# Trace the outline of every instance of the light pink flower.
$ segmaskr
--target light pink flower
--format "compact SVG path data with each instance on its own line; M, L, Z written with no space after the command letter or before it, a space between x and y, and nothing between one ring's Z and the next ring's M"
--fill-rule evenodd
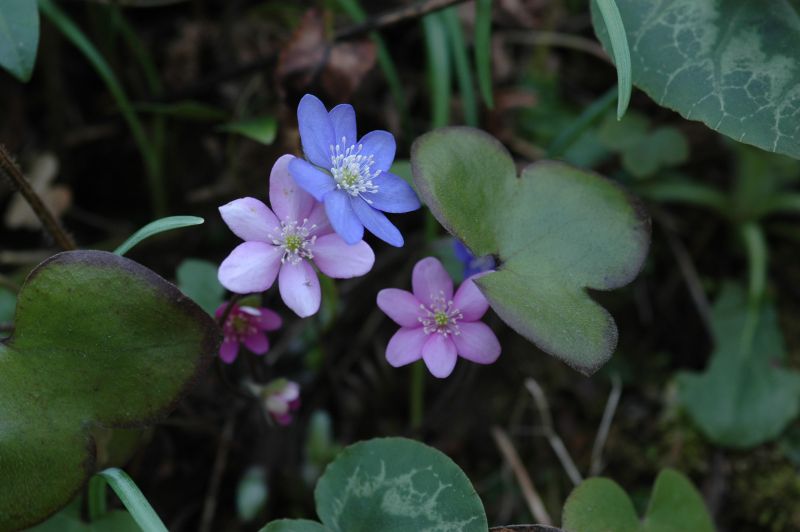
M245 242L236 247L220 266L218 276L222 285L233 292L240 294L262 292L271 287L277 278L281 296L286 305L301 317L307 317L316 313L320 307L321 294L319 282L312 263L323 273L333 278L351 278L366 274L374 264L374 252L364 241L349 245L333 231L325 213L324 206L296 185L288 171L289 162L295 157L285 154L277 160L271 171L269 187L270 209L263 202L251 197L237 199L219 208L222 217L231 230Z
M300 387L296 382L288 380L284 378L280 378L272 381L265 386L261 393L266 410L276 423L284 426L290 424L293 418L292 413L300 408Z
M494 332L480 320L490 305L473 281L474 277L466 279L453 296L453 282L439 261L431 256L416 263L412 276L413 293L398 289L383 289L378 293L377 304L391 319L401 326L388 343L386 353L387 360L393 367L400 367L422 358L429 370L435 377L444 378L452 373L458 356L480 364L490 364L496 361L502 351Z
M269 341L264 331L274 331L281 327L283 321L278 314L268 308L258 308L247 306L241 306L232 302L232 307L223 325L224 340L220 348L220 359L229 364L234 362L237 357L240 344L244 344L249 350L258 355L264 355L269 349ZM229 303L222 303L215 312L216 319L220 319L224 314Z

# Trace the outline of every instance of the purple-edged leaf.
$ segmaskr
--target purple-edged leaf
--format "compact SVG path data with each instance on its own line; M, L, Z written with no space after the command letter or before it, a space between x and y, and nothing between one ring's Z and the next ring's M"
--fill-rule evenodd
M218 331L211 317L173 286L140 264L104 251L77 251L58 254L43 262L29 275L18 296L14 335L0 343L0 477L7 488L0 490L0 530L17 529L35 524L65 505L95 470L96 446L92 433L101 428L142 426L167 414L187 387L212 359L218 344Z
M525 168L520 177L508 152L496 139L477 129L457 127L440 129L419 137L412 148L412 165L416 186L423 201L446 228L466 244L475 256L494 255L499 259L497 270L476 281L498 315L522 335L584 373L592 373L611 357L617 342L617 329L612 317L588 295L586 289L608 290L625 285L633 279L641 267L649 245L650 223L638 202L617 185L595 174L557 162L542 161Z

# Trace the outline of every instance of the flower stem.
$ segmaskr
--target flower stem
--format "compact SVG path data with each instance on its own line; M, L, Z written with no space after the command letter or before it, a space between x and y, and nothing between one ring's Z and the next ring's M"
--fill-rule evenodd
M418 361L411 366L410 403L410 425L412 430L416 430L420 428L423 420L425 368L423 361Z
M33 189L6 149L0 145L0 173L6 176L13 186L27 202L57 245L64 250L75 250L76 246L72 238L68 235L45 205L39 196Z

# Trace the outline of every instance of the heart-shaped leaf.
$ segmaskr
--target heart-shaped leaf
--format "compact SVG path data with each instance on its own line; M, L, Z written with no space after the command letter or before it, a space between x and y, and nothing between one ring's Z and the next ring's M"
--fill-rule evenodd
M402 532L424 530L438 531L487 532L488 526L483 505L469 480L460 468L448 457L436 449L412 440L401 438L382 438L357 443L348 447L328 467L316 487L315 496L317 512L323 525L308 521L285 520L269 523L262 532Z
M630 42L633 82L660 104L675 110L688 119L700 120L710 127L741 142L800 158L800 72L795 65L800 42L800 20L797 1L791 0L770 0L765 2L732 0L616 0ZM592 7L595 30L607 51L612 47L598 9Z
M36 58L39 38L39 14L37 2L33 0L3 0L0 10L0 66L8 71L21 81L28 81L32 74Z
M511 156L500 143L485 132L470 128L442 128L422 136L412 145L412 166L418 191L439 222L467 245L475 256L494 255L499 259L497 271L481 277L477 283L499 316L509 325L544 350L560 358L584 373L592 373L612 355L617 343L617 328L610 314L590 298L585 289L610 290L630 282L641 268L649 243L650 222L637 201L615 184L595 174L552 161L542 161L525 168L520 179Z
M684 373L679 376L680 401L692 419L707 437L716 444L737 448L753 447L777 437L800 412L800 373L779 367L785 356L784 341L778 325L776 312L770 304L754 311L749 309L743 288L731 284L725 286L712 311L712 323L716 347L707 369L702 373Z
M632 502L623 489L612 480L604 478L592 478L585 481L575 488L568 498L563 509L562 527L566 532L713 532L714 528L702 498L689 479L677 471L666 469L660 473L656 480L647 511L642 522L638 519Z
M218 344L218 330L209 316L170 284L142 265L110 253L95 251L63 252L43 262L29 275L18 296L14 335L0 343L0 478L7 489L0 490L0 530L21 528L38 522L65 505L95 469L95 445L91 432L94 427L127 427L145 424L166 414L186 388L212 358Z

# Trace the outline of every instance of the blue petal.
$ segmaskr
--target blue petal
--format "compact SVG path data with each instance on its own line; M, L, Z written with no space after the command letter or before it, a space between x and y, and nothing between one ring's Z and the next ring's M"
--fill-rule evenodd
M346 140L346 144L341 147L345 148L356 143L357 139L356 118L355 112L352 106L348 104L341 104L336 106L330 111L329 116L333 126L336 143L340 143L343 136Z
M377 130L364 135L359 142L362 146L362 155L372 155L374 158L374 163L373 170L388 171L392 164L395 156L396 148L395 140L392 134L386 131L381 130Z
M297 112L299 130L304 153L311 162L318 166L326 168L330 167L330 149L335 143L334 129L327 111L323 103L317 97L307 93L300 101Z
M364 196L371 201L370 205L374 208L381 211L392 213L406 213L420 208L421 204L416 194L413 189L405 180L394 174L387 172L383 172L372 181L378 188L377 193L367 194Z
M374 209L359 197L350 197L350 203L353 210L361 223L371 232L377 237L395 247L402 247L404 242L403 238L399 230L380 212Z
M331 225L339 236L349 245L355 244L363 239L364 227L352 209L348 194L340 190L325 194L324 200L325 210Z
M332 176L320 170L303 159L293 158L289 163L289 172L294 180L300 187L313 196L318 201L322 201L326 194L335 189L336 184Z

